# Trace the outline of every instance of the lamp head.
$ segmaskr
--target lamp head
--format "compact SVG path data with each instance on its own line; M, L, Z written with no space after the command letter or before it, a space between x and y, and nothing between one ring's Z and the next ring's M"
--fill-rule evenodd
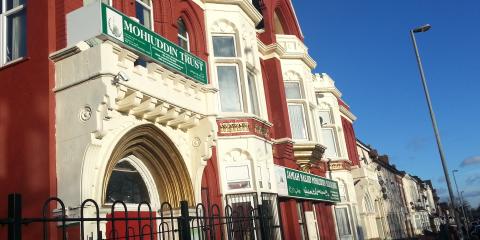
M456 170L456 169L451 172L458 172L460 170Z
M121 71L116 75L115 75L113 79L112 80L112 84L114 84L114 85L119 83L121 81L119 80L124 81L129 81L129 77L128 76L125 72Z
M424 32L428 31L431 27L431 25L429 24L425 24L425 25L418 27L412 30L415 33Z

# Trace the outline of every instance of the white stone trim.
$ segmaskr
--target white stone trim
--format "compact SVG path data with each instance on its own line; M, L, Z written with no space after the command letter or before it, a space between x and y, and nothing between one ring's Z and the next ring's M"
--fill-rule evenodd
M258 12L251 2L251 0L205 0L205 3L224 4L236 5L240 7L256 25L257 24L261 21L263 17L261 13Z

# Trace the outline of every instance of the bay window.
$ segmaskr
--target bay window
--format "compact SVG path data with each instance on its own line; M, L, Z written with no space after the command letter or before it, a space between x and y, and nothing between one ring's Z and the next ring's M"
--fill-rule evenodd
M302 99L302 96L300 88L300 83L298 82L285 82L285 88L286 98L289 99Z
M0 0L0 66L12 61L25 57L26 53L26 7L25 0Z
M153 29L153 23L152 18L153 20L152 13L152 7L151 0L135 0L135 8L136 16L135 16L139 21L139 23L150 29Z
M334 129L332 128L328 128L322 127L322 136L324 141L324 145L328 148L325 151L325 156L328 157L336 157L338 156L337 149L337 145L335 140L335 136Z
M234 37L232 36L213 36L214 57L236 57L236 53Z
M224 66L217 66L217 73L219 89L221 110L224 112L242 112L242 100L240 92L240 88L238 78L238 69L236 65L228 65Z
M249 72L247 77L248 83L248 91L250 98L249 97L250 102L249 107L249 112L253 114L258 116L260 111L259 108L258 97L257 93L257 89L255 77L253 74L254 73Z
M260 114L257 79L254 73L254 69L245 70L241 64L242 60L237 54L237 48L235 39L235 35L225 34L215 35L212 37L213 49L213 55L215 59L216 66L217 80L219 89L220 101L220 109L222 112L243 113L250 113L259 116Z
M263 173L262 168L261 166L257 166L257 179L259 184L259 188L263 188Z
M337 228L340 240L341 239L353 239L351 227L349 219L349 216L347 207L335 207L335 215Z
M321 127L321 131L324 142L323 143L327 148L325 151L325 156L328 157L338 157L338 148L337 143L336 132L334 123L332 115L330 109L326 110L322 110L318 112L319 116L319 122Z
M322 126L327 125L333 124L332 118L330 112L331 111L320 111L319 113L319 117L320 123Z
M285 92L288 104L288 110L291 130L293 139L304 140L309 140L307 129L306 115L305 110L302 92L300 86L300 81L287 81L284 83L285 87Z
M225 169L225 175L226 177L228 190L232 190L251 189L252 187L250 170L250 166L249 162L244 164L226 166Z
M288 107L289 117L293 139L308 139L308 135L307 134L305 118L304 107L302 104L290 104L289 102Z

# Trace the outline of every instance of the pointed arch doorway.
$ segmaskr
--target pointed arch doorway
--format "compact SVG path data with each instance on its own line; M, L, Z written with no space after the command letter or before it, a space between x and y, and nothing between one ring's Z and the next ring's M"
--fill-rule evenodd
M152 206L159 206L163 202L169 202L173 208L178 208L181 201L186 200L192 207L195 203L193 185L188 170L180 153L172 141L166 134L153 124L146 124L135 127L127 132L117 143L110 156L104 177L102 202L104 205L112 202L113 198L118 198L118 200L127 200L134 204L138 202L147 200ZM120 176L128 176L132 187L138 188L137 189L123 190L119 189L115 184L124 184L126 180ZM123 194L130 194L133 196L120 196Z

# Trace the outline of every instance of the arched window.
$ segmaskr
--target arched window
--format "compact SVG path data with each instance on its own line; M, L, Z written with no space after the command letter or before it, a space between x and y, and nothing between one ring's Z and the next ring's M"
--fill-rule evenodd
M370 213L375 212L374 204L373 203L369 194L367 194L369 193L365 194L364 199L364 205L365 211Z
M122 160L117 163L113 169L107 186L106 197L106 203L112 203L116 201L122 201L126 203L137 203L146 202L150 203L150 198L148 190L144 180L139 172L128 160Z
M182 18L179 18L177 21L178 35L178 45L184 49L188 51L190 51L189 36L186 26Z
M151 0L136 0L135 3L136 17L139 21L141 24L150 29L153 29L152 18L153 20L152 13L152 7Z
M225 163L224 166L224 174L226 181L226 191L233 191L253 189L254 183L252 180L252 160L251 155L247 152L241 149L233 149L224 156L223 159Z
M345 182L342 180L338 179L338 188L341 201L344 202L349 200L348 196L347 189Z

